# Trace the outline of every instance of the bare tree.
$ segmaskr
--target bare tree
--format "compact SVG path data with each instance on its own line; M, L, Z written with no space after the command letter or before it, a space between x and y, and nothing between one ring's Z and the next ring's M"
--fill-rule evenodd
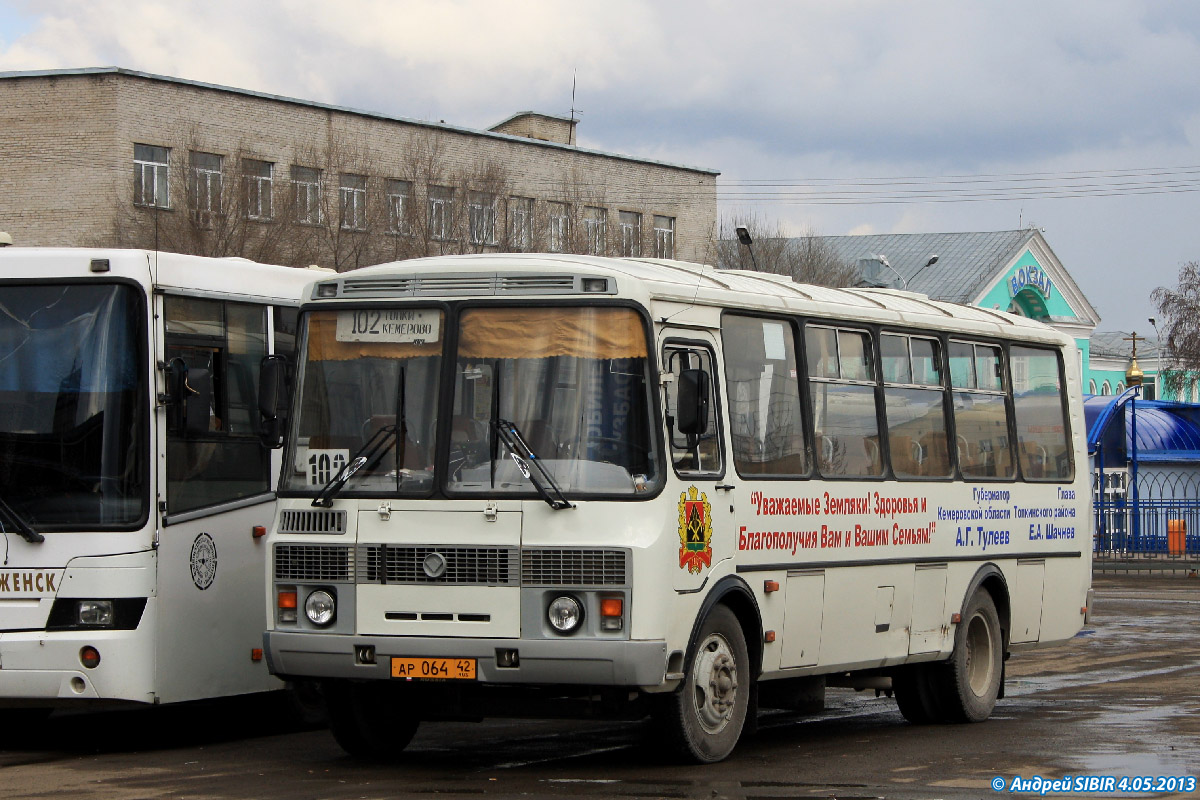
M176 138L171 151L169 204L118 204L116 241L127 246L218 256L244 256L260 262L302 266L316 264L344 271L366 265L432 255L514 251L550 251L618 256L626 239L634 252L647 253L648 219L621 227L622 215L608 208L604 186L579 170L564 171L549 189L525 190L509 166L486 156L464 166L445 152L444 138L424 129L413 132L400 150L400 159L387 159L332 126L318 137L293 144L288 155L268 161L247 147L228 155L205 152L203 138L195 129Z
M1181 396L1184 387L1200 370L1200 261L1193 260L1183 264L1179 271L1178 286L1174 289L1159 287L1152 292L1151 297L1163 318L1160 330L1160 355L1162 363L1169 364L1169 368L1160 370L1159 378L1165 395Z
M237 158L207 152L195 127L184 134L185 147L172 149L169 164L170 179L167 197L160 197L152 204L122 208L115 220L116 242L121 246L156 249L210 256L240 255L246 232L239 206L233 172Z
M832 247L819 235L810 229L796 237L788 236L780 222L764 220L754 212L735 212L722 216L713 245L716 266L725 269L756 269L768 273L790 275L795 282L838 287L852 286L860 275L855 264L840 259ZM745 226L753 239L753 253L737 239L736 228Z

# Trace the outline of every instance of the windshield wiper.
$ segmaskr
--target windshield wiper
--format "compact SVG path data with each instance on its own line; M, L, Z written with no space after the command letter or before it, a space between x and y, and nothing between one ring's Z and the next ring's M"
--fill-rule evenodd
M365 466L373 468L387 451L390 444L395 440L397 449L396 481L398 491L401 478L400 468L403 461L404 433L405 424L404 405L405 369L401 367L398 374L396 394L396 406L393 424L381 427L357 450L343 469L323 487L311 506L328 508L332 506L333 499L355 473Z
M555 511L576 507L566 499L561 490L547 471L542 467L541 462L526 442L520 431L514 423L497 417L493 422L493 428L497 436L505 445L522 475L531 482L543 500ZM535 471L540 477L534 477ZM533 465L532 471L529 464Z
M35 530L0 497L0 521L6 521L14 528L16 533L30 543L44 543L44 536ZM0 524L0 527L8 528Z

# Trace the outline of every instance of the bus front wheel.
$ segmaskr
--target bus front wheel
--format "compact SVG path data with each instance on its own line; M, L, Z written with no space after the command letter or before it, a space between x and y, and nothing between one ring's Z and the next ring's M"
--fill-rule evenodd
M985 589L978 589L972 596L962 616L962 621L956 629L953 655L946 666L947 672L943 685L944 692L941 705L947 722L976 722L986 720L991 713L998 698L1002 678L1003 644L998 612L990 595Z
M395 757L407 746L415 734L420 721L403 707L402 699L389 683L353 683L346 681L329 681L322 684L330 729L339 745L350 755L361 759L381 761Z
M678 753L686 759L701 763L712 763L722 760L732 752L742 731L748 708L752 675L745 638L737 618L727 606L715 606L701 626L691 652L684 683L680 690L666 698L660 713L664 731Z

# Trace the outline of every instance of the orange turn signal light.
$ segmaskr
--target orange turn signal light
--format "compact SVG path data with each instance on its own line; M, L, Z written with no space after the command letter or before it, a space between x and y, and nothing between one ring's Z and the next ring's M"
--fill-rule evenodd
M623 598L602 598L600 605L601 617L620 617L623 613Z
M951 617L951 624L960 624L962 621L962 617L961 613L954 613Z
M768 630L764 632L764 641L767 643L773 643L776 639L776 632L773 630Z
M777 591L781 588L779 582L772 580L766 580L764 583L764 593L772 593Z
M293 590L288 591L280 591L278 594L278 608L289 608L293 609L297 608L297 593Z

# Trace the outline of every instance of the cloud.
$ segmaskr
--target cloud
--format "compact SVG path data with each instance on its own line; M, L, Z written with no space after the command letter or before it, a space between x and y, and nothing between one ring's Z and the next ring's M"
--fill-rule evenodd
M0 71L111 65L398 115L484 128L520 110L568 113L574 74L581 145L721 170L723 188L749 178L829 178L1031 172L1200 164L1200 7L1192 3L1089 0L966 3L959 0L864 0L769 2L762 0L619 0L584 4L537 0L511 4L477 0L375 0L175 3L162 0L31 1L13 5L23 24L0 42ZM903 205L810 205L792 201L756 204L793 229L832 233L910 230L997 230L1034 220L1046 226L1053 248L1075 259L1089 297L1107 313L1145 316L1120 282L1103 276L1136 263L1143 281L1168 283L1194 243L1185 233L1200 208L1200 193L1168 196Z

